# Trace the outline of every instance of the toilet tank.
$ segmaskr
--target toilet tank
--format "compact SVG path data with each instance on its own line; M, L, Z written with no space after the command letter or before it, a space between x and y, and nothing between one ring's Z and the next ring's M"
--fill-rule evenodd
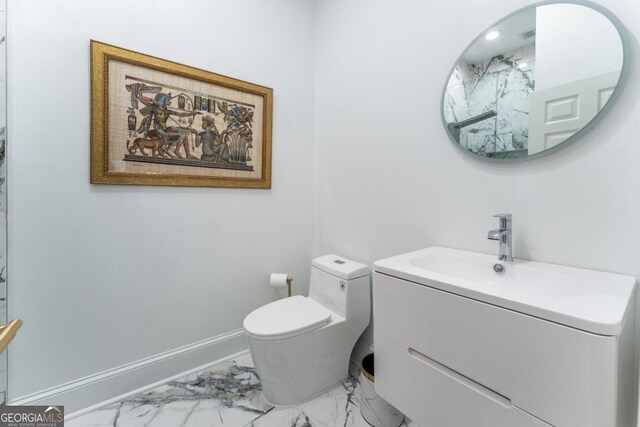
M332 254L315 258L312 262L309 297L348 320L359 321L369 323L371 301L370 278L370 270L369 266Z

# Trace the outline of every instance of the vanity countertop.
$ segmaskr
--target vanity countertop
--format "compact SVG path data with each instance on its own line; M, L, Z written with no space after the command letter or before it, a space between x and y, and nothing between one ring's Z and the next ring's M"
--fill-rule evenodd
M492 266L499 263L494 255L440 247L431 247L374 262L374 270L379 273L411 281L423 285L533 316L595 334L611 336L620 334L634 293L636 279L630 276L524 260L517 260L513 263L503 263L505 271L497 274Z

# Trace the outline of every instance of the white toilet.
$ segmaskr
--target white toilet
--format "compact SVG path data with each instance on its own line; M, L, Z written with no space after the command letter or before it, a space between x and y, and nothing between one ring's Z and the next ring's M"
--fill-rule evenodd
M370 274L368 266L333 255L326 255L312 260L309 297L295 296L270 303L255 310L245 318L243 326L249 338L250 349L266 400L273 405L292 405L313 397L343 381L348 375L348 369L351 352L357 340L369 324L371 307Z

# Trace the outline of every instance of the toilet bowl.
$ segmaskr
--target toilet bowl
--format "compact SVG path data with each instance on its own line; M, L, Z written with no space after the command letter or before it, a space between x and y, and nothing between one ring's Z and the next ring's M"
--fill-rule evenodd
M255 367L261 381L265 399L273 405L292 405L313 397L341 383L348 375L348 369L351 352L357 340L369 324L371 308L370 274L368 266L331 254L314 259L312 263L309 296L294 296L270 303L255 310L246 317L243 324L248 340Z

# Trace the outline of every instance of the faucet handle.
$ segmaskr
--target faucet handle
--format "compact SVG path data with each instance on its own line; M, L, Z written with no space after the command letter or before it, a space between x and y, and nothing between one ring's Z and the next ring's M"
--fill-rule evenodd
M503 230L511 229L512 215L510 214L497 214L493 216L496 217L500 219L499 224L500 222L500 229Z
M510 221L512 220L512 214L496 214L492 216L497 218L504 219Z

